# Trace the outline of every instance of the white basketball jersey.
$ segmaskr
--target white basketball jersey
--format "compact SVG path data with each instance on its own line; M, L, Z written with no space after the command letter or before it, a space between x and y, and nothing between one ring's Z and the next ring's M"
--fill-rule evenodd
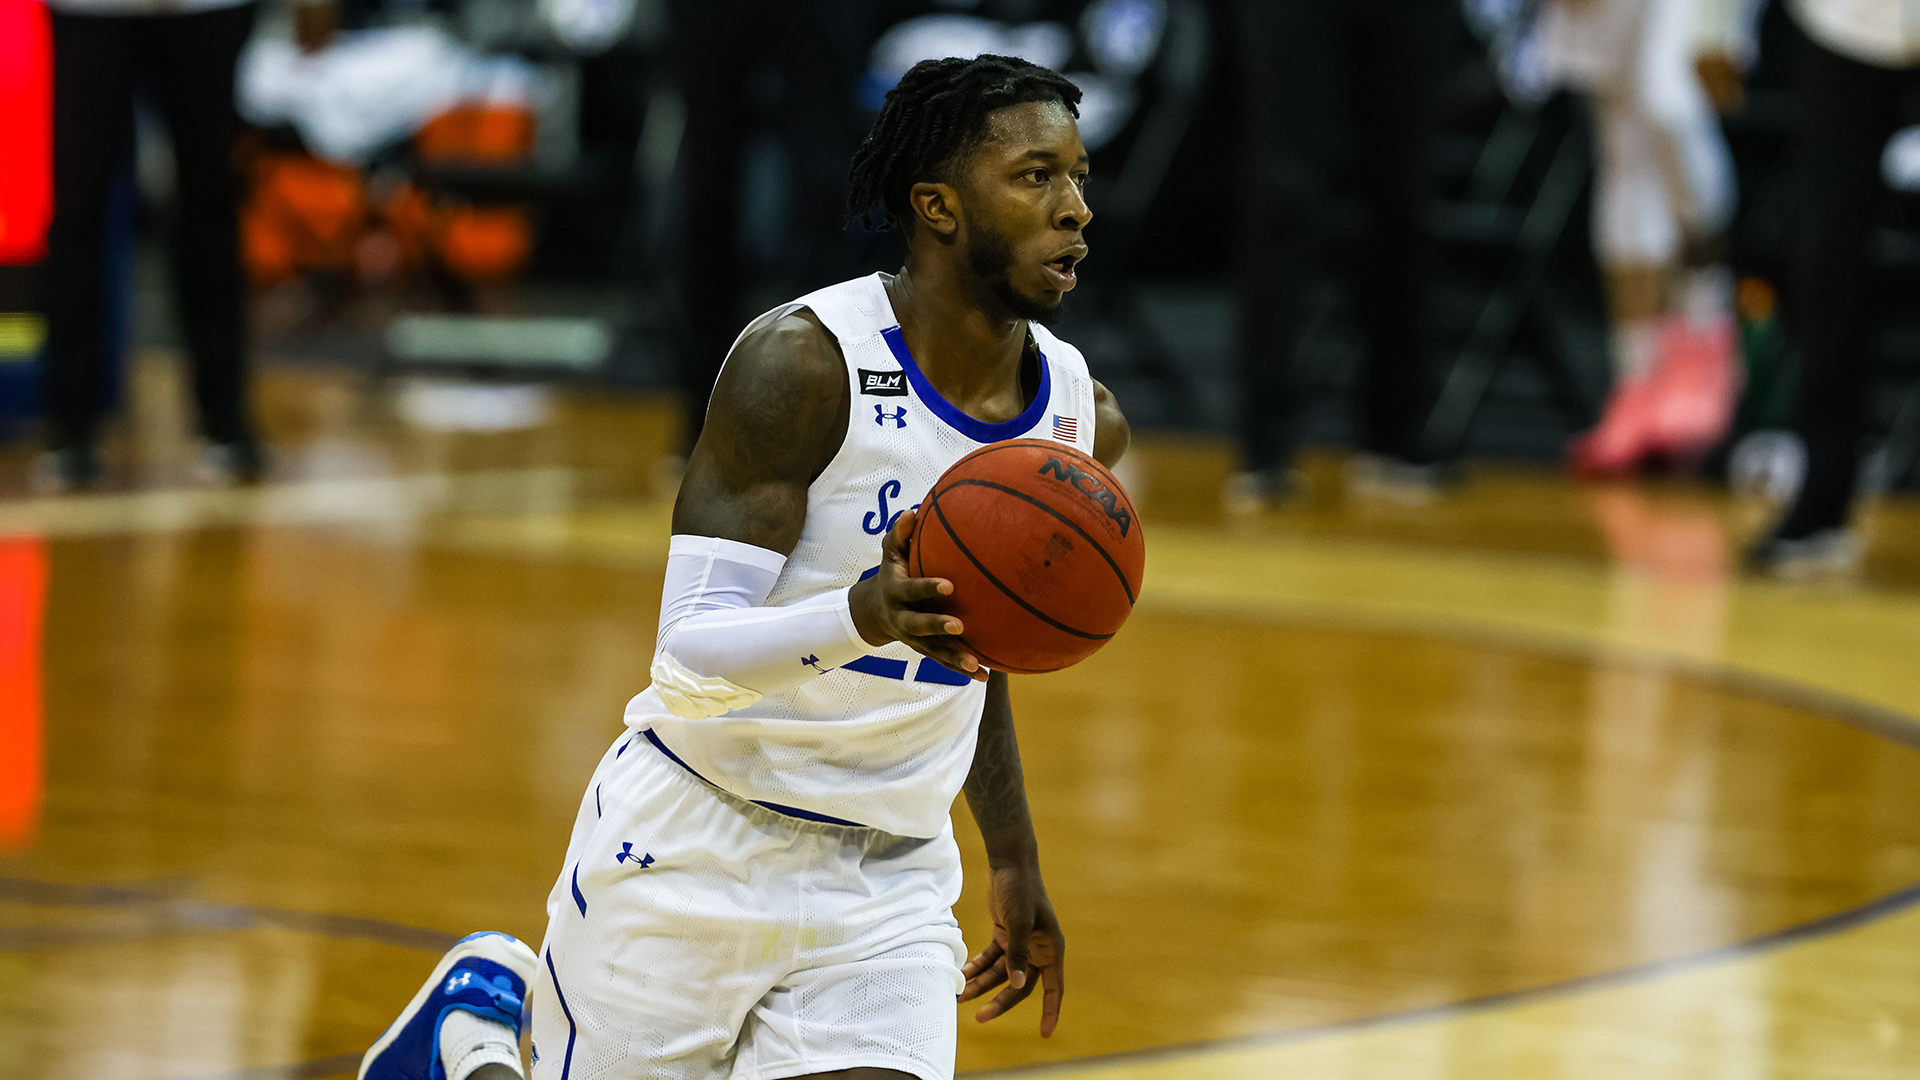
M651 730L687 767L738 797L858 823L910 838L940 836L971 765L986 687L895 642L780 694L717 718L688 720L671 715L650 688L627 705L627 726ZM830 464L809 487L807 513L801 535L766 603L787 605L853 584L878 570L883 536L896 516L915 505L953 462L986 444L1016 438L1052 439L1091 455L1095 432L1094 388L1082 354L1035 323L1029 328L1041 356L1038 393L1021 416L1001 424L977 421L943 399L922 374L906 346L885 289L888 275L877 274L821 289L755 320L750 329L804 307L837 338L846 366L851 403L845 440Z

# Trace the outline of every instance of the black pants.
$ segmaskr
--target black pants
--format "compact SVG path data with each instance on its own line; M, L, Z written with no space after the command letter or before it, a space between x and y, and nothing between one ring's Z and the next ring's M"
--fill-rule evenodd
M172 248L174 277L202 432L215 442L245 441L252 437L244 403L246 374L237 215L239 184L231 160L239 122L233 101L235 63L255 18L249 5L206 12L163 16L85 16L54 12L53 172L55 201L47 262L49 336L43 394L53 449L89 446L96 437L105 354L106 223L110 190L132 154L133 98L136 88L148 89L169 130L177 168L178 215Z
M1354 285L1366 346L1359 406L1359 441L1366 450L1418 460L1419 436L1433 399L1425 336L1427 252L1422 223L1430 113L1450 28L1445 0L1241 0L1236 9L1235 43L1244 77L1244 189L1235 224L1243 225L1242 312L1243 441L1247 467L1267 470L1284 464L1295 443L1288 375L1302 332L1306 286L1326 269L1327 244L1340 231L1333 222L1342 207L1357 205L1366 219L1352 252Z
M863 272L874 243L843 229L849 165L871 119L858 106L857 91L874 32L872 0L836 0L793 4L787 0L684 0L676 10L679 80L687 108L681 167L686 191L684 253L678 277L687 329L679 379L687 411L689 446L699 433L710 393L727 349L750 314L739 311L749 270L741 254L740 220L744 148L756 122L778 131L790 165L788 234L774 276L802 292Z
M1790 323L1799 341L1802 358L1797 423L1809 453L1807 483L1780 533L1794 539L1845 523L1857 477L1861 441L1867 417L1870 321L1874 310L1877 278L1869 263L1869 241L1875 214L1884 194L1879 164L1885 143L1898 126L1901 97L1920 84L1920 70L1873 67L1834 53L1802 37L1797 78L1802 115L1796 148L1801 185L1790 250Z

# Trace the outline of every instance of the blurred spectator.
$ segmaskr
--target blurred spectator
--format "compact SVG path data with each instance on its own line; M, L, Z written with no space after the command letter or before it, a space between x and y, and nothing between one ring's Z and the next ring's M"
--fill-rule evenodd
M782 270L796 280L785 284L804 292L870 269L860 264L871 241L843 229L847 164L864 135L869 118L858 106L858 92L874 30L876 0L818 0L804 4L775 0L682 0L674 9L679 81L687 109L682 161L688 227L678 279L687 328L679 379L686 406L686 446L698 436L718 370L739 328L752 313L741 311L747 277L740 232L745 147L758 113L775 112L787 155L790 214Z
M1801 188L1790 253L1789 325L1801 348L1801 374L1797 425L1807 450L1806 478L1792 507L1750 554L1757 565L1783 572L1844 568L1857 560L1858 546L1848 528L1866 417L1869 319L1874 289L1867 240L1883 191L1879 169L1883 149L1898 125L1902 99L1920 88L1920 28L1904 0L1800 0L1789 7L1802 34L1795 77L1801 112L1797 151Z
M1286 494L1286 471L1296 440L1288 399L1288 375L1304 329L1307 285L1320 273L1340 194L1356 195L1367 220L1353 261L1359 314L1365 339L1360 392L1359 455L1353 463L1363 486L1427 498L1437 486L1438 472L1419 442L1433 399L1426 333L1428 255L1422 225L1428 182L1425 163L1431 118L1451 12L1446 0L1239 0L1232 29L1245 88L1243 149L1248 185L1224 226L1242 232L1243 464L1229 497L1269 502Z
M238 182L231 159L239 123L234 104L234 65L255 19L253 3L224 0L50 0L54 47L54 214L48 236L48 347L44 389L49 448L36 477L46 489L67 490L90 485L99 474L100 385L104 353L107 213L110 189L132 158L134 91L146 89L167 126L177 170L178 207L172 246L174 277L201 430L211 444L207 461L227 478L245 480L257 475L261 458L246 404L247 376L237 224Z
M750 291L783 297L872 270L897 241L843 226L847 164L888 91L916 61L950 56L1013 55L1063 73L1081 89L1080 132L1090 152L1114 140L1140 112L1146 74L1158 60L1171 15L1164 0L839 0L802 5L761 0L680 1L675 8L675 48L687 117L681 159L689 227L678 274L685 325L680 382L687 406L687 444L697 437L717 371L739 327L753 312L740 308ZM742 239L749 136L768 128L778 132L784 164L782 236ZM771 265L754 266L742 248L759 248L762 264L772 248Z
M1729 33L1722 24L1734 18L1733 7L1718 0L1544 0L1537 31L1549 76L1589 96L1598 145L1593 234L1611 308L1614 384L1598 426L1570 445L1571 464L1585 474L1631 473L1650 457L1689 466L1728 435L1739 388L1731 307L1732 276L1723 263L1723 234L1731 220L1736 199L1732 163L1702 76L1708 73L1730 107L1736 103L1739 81L1728 77ZM1696 72L1696 53L1713 58Z

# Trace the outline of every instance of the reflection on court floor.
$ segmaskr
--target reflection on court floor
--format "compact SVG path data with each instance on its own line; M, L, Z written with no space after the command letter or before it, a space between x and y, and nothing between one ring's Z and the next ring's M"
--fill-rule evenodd
M1910 506L1882 506L1873 557L1861 581L1809 588L1741 579L1727 556L1757 511L1687 487L1576 489L1550 475L1480 469L1454 499L1422 510L1355 502L1324 481L1297 507L1251 517L1220 510L1221 448L1145 438L1129 472L1152 542L1143 601L1123 637L1083 666L1013 686L1046 870L1073 947L1061 1032L1042 1043L1026 1010L984 1028L962 1019L963 1071L1060 1062L1071 1074L1136 1077L1892 1077L1920 1068L1916 884L1920 879L1920 610ZM276 481L258 492L194 489L181 469L186 444L135 414L115 489L76 500L0 499L0 779L0 1055L22 1079L345 1076L450 938L484 926L534 939L585 775L619 730L620 705L645 682L666 545L672 410L663 402L555 399L543 424L492 432L409 424L391 399L341 379L279 371L264 386L282 459ZM970 888L958 914L971 940L985 934L980 894Z

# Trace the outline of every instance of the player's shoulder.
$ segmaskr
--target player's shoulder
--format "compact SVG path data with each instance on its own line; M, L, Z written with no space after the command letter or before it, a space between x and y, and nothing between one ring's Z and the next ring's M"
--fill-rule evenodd
M846 381L845 362L836 338L809 308L794 306L756 321L742 335L728 359L721 383L750 384L759 393L834 392Z
M764 474L770 462L785 462L795 469L791 479L817 474L837 449L845 429L850 383L838 346L829 332L806 310L793 304L756 319L739 338L721 370L708 407L706 422L689 464L689 476L706 457L750 476Z

